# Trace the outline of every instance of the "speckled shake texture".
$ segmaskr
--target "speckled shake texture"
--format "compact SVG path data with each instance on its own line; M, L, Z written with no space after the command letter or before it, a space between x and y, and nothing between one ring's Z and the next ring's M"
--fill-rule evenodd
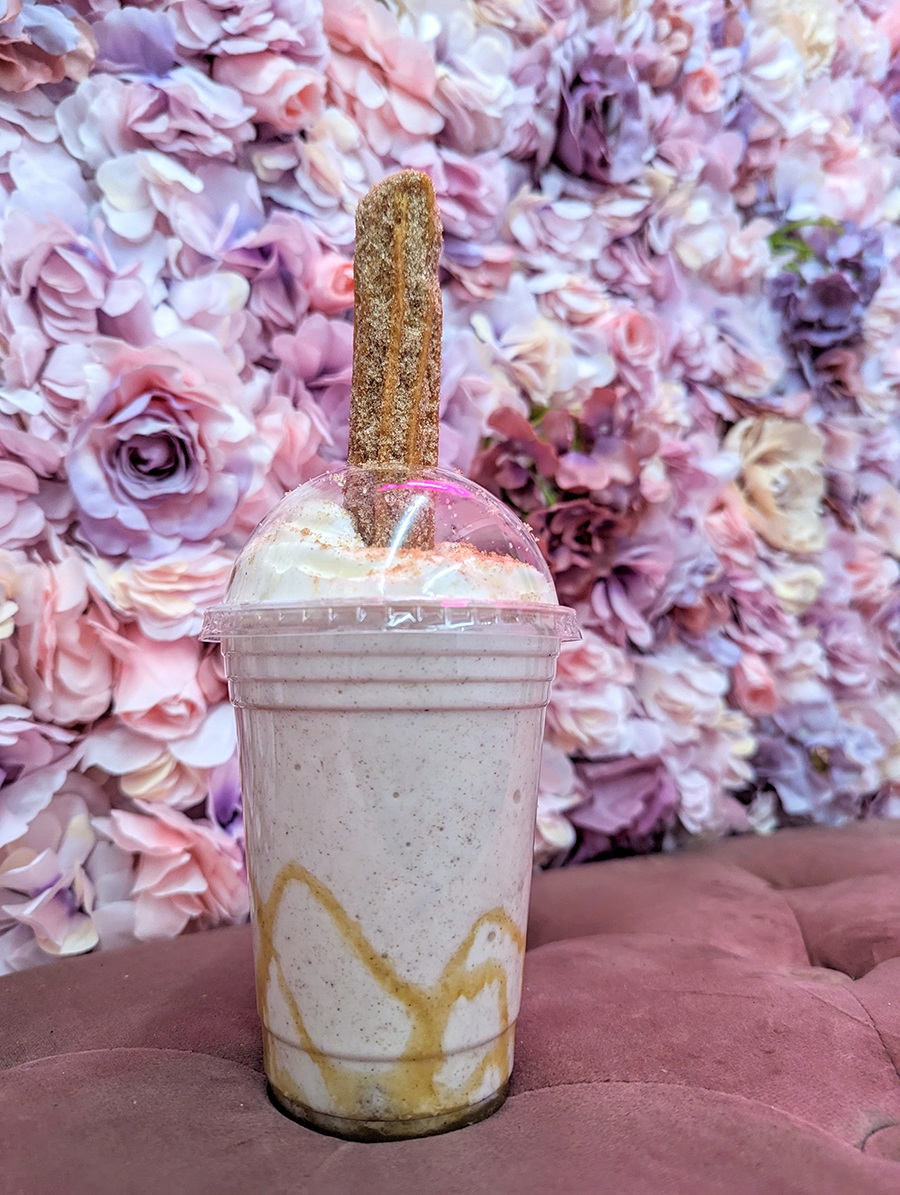
M357 210L354 270L354 335L348 463L368 470L378 479L407 476L438 464L438 453L442 310L438 268L441 245L441 228L432 185L426 174L405 170L381 181L362 199ZM387 545L405 509L406 497L401 491L380 492L373 483L351 497L355 521L365 543ZM407 536L407 546L427 546L431 535L430 519L423 516Z
M471 1123L502 1103L512 1064L514 1027L519 1006L542 726L558 645L556 638L531 629L473 631L329 632L223 643L238 721L254 925L258 996L270 1087L277 1102L306 1123L360 1140L414 1136Z

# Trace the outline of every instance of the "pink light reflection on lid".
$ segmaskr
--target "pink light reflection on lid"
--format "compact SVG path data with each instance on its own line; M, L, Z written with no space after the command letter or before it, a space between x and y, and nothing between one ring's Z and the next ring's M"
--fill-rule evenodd
M378 486L378 491L411 489L409 490L429 490L456 495L467 499L472 496L470 491L463 487L449 482L427 479L420 479L394 483L385 483Z

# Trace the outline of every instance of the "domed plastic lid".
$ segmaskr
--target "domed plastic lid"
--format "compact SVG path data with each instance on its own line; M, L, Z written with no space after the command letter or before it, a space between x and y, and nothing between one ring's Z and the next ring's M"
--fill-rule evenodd
M428 469L414 476L349 468L316 478L288 494L254 531L235 563L224 603L207 611L201 635L205 639L302 630L393 629L415 626L462 628L520 622L565 640L580 638L574 612L559 606L550 572L529 529L493 495L461 475L441 469Z

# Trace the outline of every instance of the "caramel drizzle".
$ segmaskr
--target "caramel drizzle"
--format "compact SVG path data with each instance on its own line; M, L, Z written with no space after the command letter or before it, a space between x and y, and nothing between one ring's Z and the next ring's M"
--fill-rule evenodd
M278 873L267 901L261 903L254 889L258 934L257 989L264 1004L273 965L277 984L288 1009L300 1046L316 1064L339 1114L366 1118L373 1079L353 1072L346 1063L328 1056L314 1044L274 943L275 926L287 889L295 882L305 887L334 923L346 945L384 991L406 1007L412 1023L404 1054L390 1067L382 1067L375 1082L396 1120L434 1115L469 1104L492 1066L498 1070L498 1085L507 1079L509 1014L507 969L497 960L488 959L469 969L465 964L479 932L489 925L509 935L519 952L524 950L524 935L509 915L499 906L478 918L453 954L436 983L428 988L404 979L365 936L358 921L350 917L330 890L306 869L296 862L286 864ZM462 997L471 1000L494 983L497 987L501 1033L460 1090L451 1091L438 1081L438 1073L444 1065L443 1038L455 1003ZM268 1057L269 1075L284 1094L299 1104L310 1103L287 1074L273 1075Z

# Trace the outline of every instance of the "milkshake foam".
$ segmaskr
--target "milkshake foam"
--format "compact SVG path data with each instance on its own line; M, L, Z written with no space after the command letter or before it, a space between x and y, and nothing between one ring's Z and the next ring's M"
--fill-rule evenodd
M276 522L266 527L254 542L251 550L239 557L229 588L229 599L238 603L390 598L459 599L494 602L557 603L551 578L533 566L507 554L480 550L466 543L443 543L430 550L401 547L390 550L365 546L348 511L335 502L314 500L304 505L302 526L292 522Z

